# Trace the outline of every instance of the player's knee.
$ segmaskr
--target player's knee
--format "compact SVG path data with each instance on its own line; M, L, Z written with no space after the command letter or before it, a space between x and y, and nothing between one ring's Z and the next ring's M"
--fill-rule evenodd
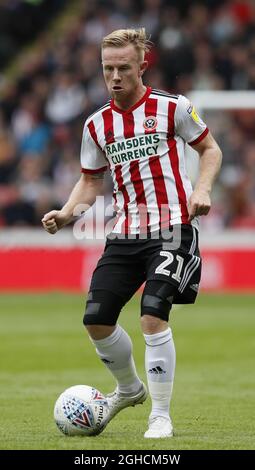
M122 307L122 299L114 294L107 291L99 290L97 291L90 291L87 298L85 313L83 319L83 323L87 329L91 324L91 326L96 325L102 326L103 325L114 326L116 323L120 312Z
M147 316L156 317L156 319L162 320L168 322L169 318L169 314L171 309L174 295L174 287L168 283L164 283L160 281L148 281L145 287L142 298L141 305L141 317Z
M165 329L167 324L167 322L166 321L152 315L145 314L141 317L141 321L142 331L146 334L154 334L159 332Z
M147 315L152 316L165 321L168 321L169 317L169 313L172 305L167 299L163 299L157 295L146 294L142 296L141 311L141 316ZM157 321L155 320L151 320L155 322Z
M111 335L113 332L115 328L115 326L103 325L85 325L86 330L87 330L90 337L94 340L100 340L105 338Z

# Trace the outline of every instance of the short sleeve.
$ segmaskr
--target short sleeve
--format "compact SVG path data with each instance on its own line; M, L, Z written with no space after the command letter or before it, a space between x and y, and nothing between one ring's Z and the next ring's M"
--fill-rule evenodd
M93 121L86 121L84 126L82 139L80 159L81 163L81 172L91 174L106 171L108 167L107 162L105 155L103 151L99 146L94 126Z
M175 112L175 133L183 138L185 142L189 143L191 145L195 145L201 141L207 135L209 131L206 125L203 121L198 115L192 103L184 96L180 94L177 104Z

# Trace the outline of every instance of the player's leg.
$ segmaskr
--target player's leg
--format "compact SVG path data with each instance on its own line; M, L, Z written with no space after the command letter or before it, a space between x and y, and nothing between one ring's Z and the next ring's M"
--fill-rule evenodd
M137 374L132 352L132 343L130 338L126 331L117 323L118 317L123 306L124 302L122 298L114 293L106 290L95 290L89 292L84 320L84 324L89 334L91 340L95 346L97 353L101 360L111 372L117 383L118 389L121 393L134 394L141 388L141 382Z
M190 225L182 225L172 230L172 238L166 243L163 237L151 241L148 251L147 260L147 271L146 275L147 281L142 300L142 314L143 330L145 334L146 348L146 367L149 389L152 399L151 423L144 437L163 437L161 431L163 427L161 420L155 420L156 415L166 418L169 412L169 405L172 393L175 365L175 349L171 330L167 324L169 312L173 303L194 303L196 298L201 274L201 261L198 246L198 231ZM172 434L169 427L168 436ZM162 360L162 365L158 364Z
M121 309L137 289L143 280L137 268L136 274L131 277L124 265L115 265L105 264L97 267L92 277L91 288L88 297L84 319L84 324L100 358L112 374L117 383L117 387L113 393L107 396L110 409L110 414L109 419L111 419L122 409L126 407L141 403L146 399L147 393L146 388L138 376L135 365L132 352L132 341L127 333L117 322Z
M155 280L147 281L143 294L141 304L141 323L146 345L145 358L145 365L149 392L151 397L152 407L149 419L149 428L143 437L150 438L172 437L173 431L169 410L173 386L176 356L174 343L171 330L168 324L169 314L172 304L175 287L168 283Z

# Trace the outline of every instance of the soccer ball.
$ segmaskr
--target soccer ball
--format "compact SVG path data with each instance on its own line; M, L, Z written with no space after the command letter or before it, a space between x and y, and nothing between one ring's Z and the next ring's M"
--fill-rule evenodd
M78 435L89 436L98 434L103 431L107 423L109 411L107 400L98 390L90 386L84 385L76 385L67 389L60 395L55 404L54 411L54 419L60 431L69 436Z

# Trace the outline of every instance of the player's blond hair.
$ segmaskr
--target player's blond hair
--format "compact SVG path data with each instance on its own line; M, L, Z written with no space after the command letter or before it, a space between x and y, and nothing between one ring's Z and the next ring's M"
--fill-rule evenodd
M145 28L141 28L137 29L122 29L116 30L111 33L103 38L102 43L102 49L109 47L124 47L130 44L132 44L136 50L138 54L139 59L143 61L145 53L149 51L152 45L152 44L147 37L146 33Z

